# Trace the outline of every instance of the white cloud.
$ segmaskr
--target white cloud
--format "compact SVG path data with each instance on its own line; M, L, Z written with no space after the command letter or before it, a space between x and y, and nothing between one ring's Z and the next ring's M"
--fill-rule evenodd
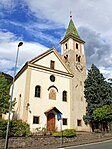
M0 35L3 37L7 37L5 38L0 38L0 67L0 71L3 71L12 75L13 70L15 63L15 59L18 46L19 40L16 39L15 35L9 32L0 32ZM23 47L22 45L19 49L18 69L20 69L23 65L25 62L33 58L39 54L43 52L48 49L48 48L38 43L28 42L26 42L22 41L24 42Z
M0 8L2 7L6 8L9 13L13 10L14 10L18 2L21 2L21 5L25 5L25 1L29 7L33 15L44 20L47 19L46 22L31 22L21 23L10 21L13 25L22 27L34 37L36 38L40 37L41 39L46 40L52 43L54 42L58 44L59 39L55 39L53 35L45 33L45 34L41 31L44 30L54 29L62 27L67 27L69 19L70 11L72 11L73 19L77 29L80 26L87 29L82 31L83 35L84 38L86 42L85 47L88 48L85 53L87 54L87 65L90 66L92 62L93 63L97 66L98 64L98 67L104 67L103 72L108 76L111 75L109 70L107 68L111 68L112 62L112 40L111 42L112 34L112 30L111 26L112 22L112 11L111 7L112 5L112 1L108 0L66 0L62 1L58 0L21 0L17 0L15 3L15 0L0 0ZM5 31L3 33L1 30L0 35L0 65L1 71L3 67L5 71L6 70L9 70L10 66L8 69L7 62L11 67L14 62L14 57L16 53L16 51L15 51L17 47L18 41L21 41L23 39L18 39L13 33ZM46 49L47 48L37 43L30 43L25 42L23 46L21 48L19 59L19 67L23 65L23 63L31 58L36 56L40 52L45 51L43 50L39 50L37 53L37 49ZM3 62L5 63L7 67L3 66ZM9 23L9 20L4 20L8 23ZM30 15L30 11L26 13ZM1 13L0 11L0 15L3 15L2 11ZM23 54L20 54L22 50ZM107 70L107 74L106 74L106 70Z
M87 0L66 0L62 1L58 0L41 0L43 1L37 0L25 0L29 7L39 18L40 15L41 19L43 17L56 22L67 25L70 12L71 10L77 24L86 25L88 25L101 31L103 31L107 30L111 28L112 20L112 15L111 11L112 1L108 0L91 0L93 1ZM106 9L107 8L109 9Z
M108 78L112 78L112 72L111 74L112 70L112 67L104 68L106 67L99 67L101 73L104 74L104 77L110 79Z
M92 67L91 66L92 63L98 66L99 68L100 66L107 67L111 67L112 65L112 45L106 41L102 38L101 34L99 34L96 32L88 28L84 27L80 27L79 30L80 33L84 40L86 41L85 46L85 51L87 62L88 67Z
M0 30L0 42L8 42L16 40L16 38L13 33L9 32L5 30Z

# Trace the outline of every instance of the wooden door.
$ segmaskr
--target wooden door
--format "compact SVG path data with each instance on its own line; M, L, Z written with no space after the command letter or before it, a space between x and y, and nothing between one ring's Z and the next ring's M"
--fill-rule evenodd
M55 130L55 114L51 113L49 113L47 117L47 131L54 132Z

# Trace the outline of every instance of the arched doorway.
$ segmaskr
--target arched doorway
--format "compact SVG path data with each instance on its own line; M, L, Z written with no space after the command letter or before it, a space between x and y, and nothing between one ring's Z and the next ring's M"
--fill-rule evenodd
M55 130L55 114L53 113L49 113L47 116L47 131L54 132Z

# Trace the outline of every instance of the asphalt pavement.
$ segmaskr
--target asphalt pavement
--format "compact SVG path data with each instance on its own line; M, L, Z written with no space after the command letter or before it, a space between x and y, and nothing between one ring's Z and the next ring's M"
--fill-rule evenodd
M86 144L84 145L74 146L62 148L59 149L112 149L112 140L110 140L106 141L97 143Z

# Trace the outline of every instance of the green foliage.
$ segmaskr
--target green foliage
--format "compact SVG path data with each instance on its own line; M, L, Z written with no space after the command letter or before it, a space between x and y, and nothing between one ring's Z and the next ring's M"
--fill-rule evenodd
M108 80L111 86L112 86L112 78L109 78Z
M25 122L23 122L20 120L11 120L10 123L9 127L10 125L9 130L9 136L12 136L10 137L15 136L26 136L30 134L30 129L29 125ZM7 120L0 120L0 136L5 137L6 133L7 124Z
M10 85L12 83L13 77L8 74L2 72L2 73L7 81L7 84Z
M102 122L111 122L112 120L112 106L106 105L105 105L101 107L96 109L93 113L93 117L95 121Z
M62 131L62 136L65 137L72 137L76 136L76 130L72 129L66 129ZM55 137L60 137L61 136L61 132L54 132L52 135Z
M92 66L90 70L88 70L88 74L87 78L84 83L85 83L85 88L84 92L87 104L86 115L83 117L86 123L90 123L90 122L94 121L93 115L92 115L95 109L100 107L104 105L112 105L112 88L109 83L108 83L100 72L98 68L93 64L92 65Z
M99 129L95 129L94 132L97 133L101 133L101 130Z
M8 112L9 110L9 106L10 94L9 96L10 86L12 81L12 77L6 74L0 72L0 114L4 113L2 114L4 114ZM12 110L13 108L16 103L16 101L12 101Z
M0 113L4 113L8 112L9 106L9 101L10 97L9 94L9 90L10 86L7 84L7 80L5 79L4 74L3 76L1 72L0 74Z
M37 130L35 131L40 132L41 131L41 127L39 127L35 129Z

